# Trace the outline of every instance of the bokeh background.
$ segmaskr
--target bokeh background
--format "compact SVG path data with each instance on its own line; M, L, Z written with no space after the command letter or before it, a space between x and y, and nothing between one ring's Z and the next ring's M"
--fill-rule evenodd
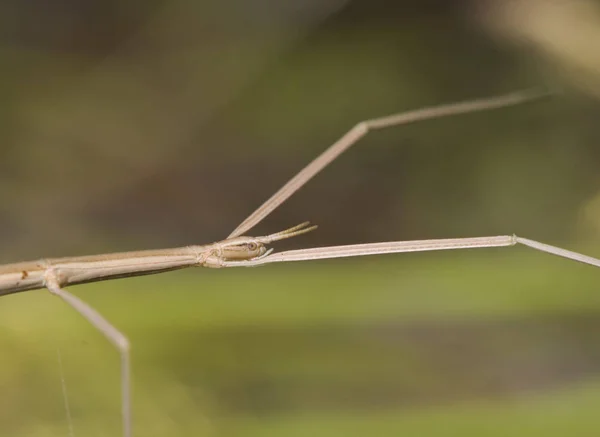
M370 134L257 227L256 234L271 233L309 219L320 225L318 232L278 245L276 249L392 240L517 234L600 257L600 103L600 3L581 0L436 1L332 0L76 1L4 0L0 7L0 262L207 243L221 239L293 174L360 120L425 106L501 94L524 88L553 88L555 96L518 107L427 122ZM522 247L458 252L408 254L225 270L196 269L72 288L129 336L133 345L135 436L506 436L597 436L600 432L600 271ZM120 436L118 355L102 337L64 303L42 290L3 297L0 302L0 436L69 436L63 381L75 436Z

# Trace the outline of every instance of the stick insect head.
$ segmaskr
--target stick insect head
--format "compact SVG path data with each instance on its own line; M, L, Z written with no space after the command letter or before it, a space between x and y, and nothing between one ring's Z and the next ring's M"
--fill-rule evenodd
M244 261L257 260L267 256L274 250L266 247L270 243L281 240L290 238L310 232L316 229L316 225L311 226L309 222L305 222L301 224L293 227L270 235L257 237L243 236L227 239L215 244L215 248L202 263L203 266L215 268L224 267L225 263L238 262L242 265Z

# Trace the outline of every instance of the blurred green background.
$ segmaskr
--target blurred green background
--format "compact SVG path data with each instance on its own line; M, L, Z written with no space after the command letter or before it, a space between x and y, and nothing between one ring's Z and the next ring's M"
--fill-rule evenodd
M4 0L0 12L0 262L207 243L221 239L299 169L360 120L430 105L496 95L531 87L559 89L554 97L514 108L431 121L370 134L257 227L255 234L271 233L309 219L320 225L317 232L279 244L276 249L393 240L516 234L600 257L600 128L600 5L593 0L401 1L368 0L74 1ZM94 306L131 338L134 376L134 432L136 436L506 436L597 436L600 432L600 273L591 267L520 248L437 253L423 253L223 270L196 269L75 287L70 290ZM118 353L75 312L44 290L2 297L0 304L0 436L69 436L61 379L66 387L75 436L120 436Z

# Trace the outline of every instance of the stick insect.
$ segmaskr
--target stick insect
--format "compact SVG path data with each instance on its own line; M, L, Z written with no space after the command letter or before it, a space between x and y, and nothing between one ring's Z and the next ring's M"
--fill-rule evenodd
M126 336L89 305L63 288L70 285L164 272L187 267L198 266L214 268L255 266L277 262L299 261L407 252L512 246L520 244L551 254L599 267L600 260L584 255L514 235L358 244L293 250L275 253L268 246L272 243L313 231L317 227L307 222L270 235L254 237L244 235L328 165L370 131L441 117L502 108L536 100L550 93L528 90L500 96L431 107L363 121L357 124L298 173L249 216L225 240L205 245L195 245L177 248L41 260L0 266L0 296L34 289L45 288L62 299L83 316L115 346L121 357L121 406L123 437L132 437L130 362L130 344Z

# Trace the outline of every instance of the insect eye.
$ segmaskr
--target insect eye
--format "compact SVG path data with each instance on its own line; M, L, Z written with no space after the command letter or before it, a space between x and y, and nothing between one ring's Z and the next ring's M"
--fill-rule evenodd
M258 247L257 243L251 242L247 244L247 248L252 251L256 250Z

